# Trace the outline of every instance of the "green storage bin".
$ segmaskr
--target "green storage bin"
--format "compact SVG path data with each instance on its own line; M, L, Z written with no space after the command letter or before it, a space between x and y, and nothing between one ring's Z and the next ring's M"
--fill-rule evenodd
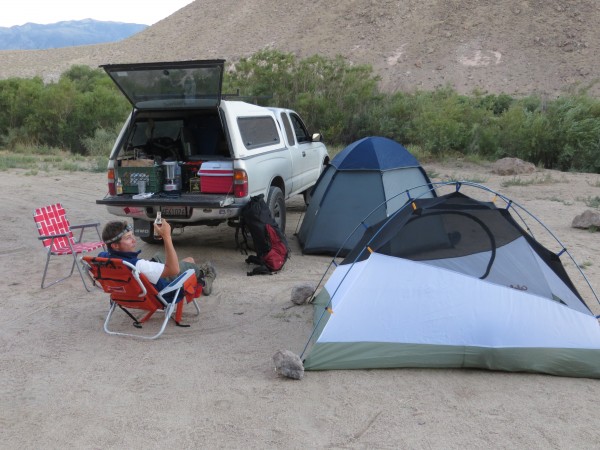
M163 179L163 170L162 166L153 166L149 167L120 167L118 170L118 176L121 180L124 194L138 194L138 181L146 180L146 192L155 193L162 191Z

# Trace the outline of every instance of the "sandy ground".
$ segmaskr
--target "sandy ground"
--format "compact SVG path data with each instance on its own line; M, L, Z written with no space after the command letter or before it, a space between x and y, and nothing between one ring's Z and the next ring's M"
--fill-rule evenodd
M180 255L213 260L219 271L212 296L201 299L201 316L184 315L191 328L169 326L160 340L146 341L109 336L101 330L109 301L102 291L85 292L77 275L58 285L43 290L39 289L45 256L31 217L34 207L60 201L66 206L72 223L110 220L105 208L94 203L105 194L105 174L43 172L33 177L16 170L2 173L0 187L3 193L0 259L5 280L0 286L0 449L122 448L411 448L461 449L466 448L591 449L600 446L600 380L469 370L426 370L416 369L307 372L301 382L278 377L270 359L279 348L301 353L311 330L311 306L290 306L290 289L302 282L318 282L332 259L324 256L302 256L294 234L304 208L300 197L289 202L287 234L294 252L282 273L266 277L247 277L244 257L235 249L233 228L189 228L174 240ZM542 171L516 179L538 181L503 187L501 183L515 178L492 175L487 167L454 163L450 166L424 165L436 180L451 178L477 180L525 206L548 226L585 268L584 272L598 290L600 278L600 234L570 228L572 218L586 209L584 199L600 195L600 176ZM140 243L144 255L152 254L155 247ZM70 264L66 257L56 267L66 271ZM117 315L117 322L128 323L124 315Z

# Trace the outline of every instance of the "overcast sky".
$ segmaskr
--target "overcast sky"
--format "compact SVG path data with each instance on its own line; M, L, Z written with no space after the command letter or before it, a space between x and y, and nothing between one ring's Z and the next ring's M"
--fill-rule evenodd
M102 21L111 21L151 25L161 20L195 0L2 0L0 7L0 27L8 27L30 23L46 24L69 20L79 20L89 18Z

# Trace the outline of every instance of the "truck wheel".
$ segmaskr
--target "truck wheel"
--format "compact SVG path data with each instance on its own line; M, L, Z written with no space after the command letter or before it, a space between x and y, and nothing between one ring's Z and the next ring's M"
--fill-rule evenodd
M273 218L276 222L283 233L285 233L286 219L286 210L285 201L282 190L275 186L270 186L267 204Z

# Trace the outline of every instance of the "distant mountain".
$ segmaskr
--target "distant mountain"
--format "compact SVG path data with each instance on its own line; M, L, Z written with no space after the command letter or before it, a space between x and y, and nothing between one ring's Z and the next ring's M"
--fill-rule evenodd
M0 50L38 50L95 44L115 42L129 37L147 28L147 25L139 24L104 21L98 21L91 19L74 21L64 21L46 25L42 24L28 23L22 26L0 27Z
M0 50L0 80L11 77L29 78L37 76L48 82L58 80L63 72L75 64L96 67L106 64L224 58L229 64L263 49L277 49L304 58L316 54L330 58L341 55L353 64L369 64L381 79L380 87L387 92L425 90L451 86L461 93L506 93L512 95L538 94L555 98L575 88L586 88L591 95L600 98L600 59L597 54L600 47L600 0L355 0L195 0L176 12L135 35L117 42L42 50Z

